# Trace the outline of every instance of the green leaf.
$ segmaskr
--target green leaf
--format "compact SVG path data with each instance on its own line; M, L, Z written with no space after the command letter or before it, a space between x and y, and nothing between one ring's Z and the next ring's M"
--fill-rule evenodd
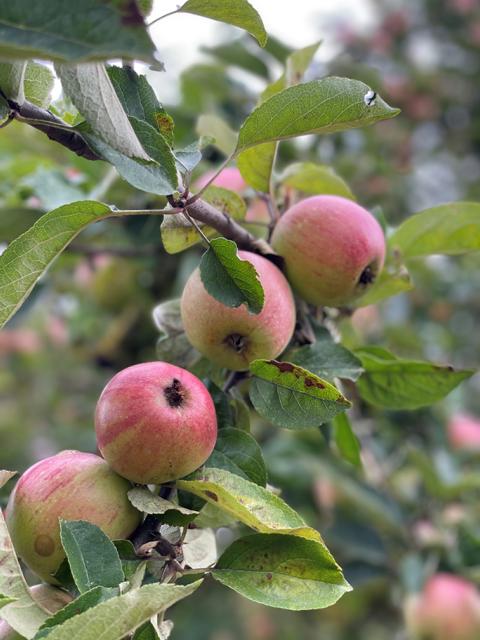
M148 123L132 116L128 118L137 136L148 156L157 162L166 177L166 181L170 189L178 186L177 172L175 158L171 149L164 136L156 129ZM164 196L170 194L160 194Z
M171 195L177 188L177 178L172 182L171 166L164 167L153 160L145 160L135 157L129 157L118 151L106 143L84 123L74 127L98 155L115 167L122 178L138 189L159 195Z
M0 509L0 592L4 598L9 598L13 601L1 607L1 618L7 622L15 631L29 640L33 637L40 626L49 615L32 597L26 583L16 556L3 514ZM2 472L2 482L6 483L11 477L11 472Z
M127 115L141 121L146 122L163 135L171 146L173 140L173 120L158 100L153 89L144 75L139 75L130 67L124 68L110 65L106 70L118 97Z
M189 0L180 7L179 11L197 15L236 26L250 33L258 42L261 46L265 46L268 37L261 19L257 11L245 0Z
M200 275L203 283L208 293L224 305L235 308L245 303L249 311L256 314L260 313L264 304L264 292L254 266L247 260L239 258L235 242L221 237L212 240L209 248L202 258L200 265Z
M135 487L128 492L128 497L133 506L140 511L149 514L162 515L170 511L175 511L186 516L191 516L190 518L192 521L197 514L198 516L198 512L181 506L152 493L151 491L146 488L140 487Z
M360 456L360 444L352 428L348 415L345 413L335 416L333 422L335 442L342 457L356 467L362 468L362 464Z
M58 208L63 205L82 200L84 193L80 188L74 185L68 180L63 172L57 169L48 169L43 166L39 166L37 170L29 175L21 183L30 188L35 196L40 200L40 206L47 211Z
M262 101L266 100L285 88L295 85L301 82L305 73L309 67L322 41L318 41L313 44L290 53L285 61L285 72L275 82L268 85L262 93Z
M43 624L38 632L35 636L35 640L40 640L46 637L50 634L54 627L60 625L71 618L82 613L87 610L118 595L118 589L114 588L106 588L98 586L82 594L77 598L62 609L47 619Z
M396 116L400 111L389 106L378 96L371 106L366 106L365 97L371 89L365 83L345 78L329 77L288 88L268 99L255 109L244 122L240 130L236 153L250 147L270 141L285 139L313 133L327 133L370 125L378 121Z
M180 600L192 594L200 585L202 581L200 580L186 586L171 584L149 584L112 598L71 618L53 629L48 636L49 640L90 640L99 638L101 633L101 640L120 640L137 629L151 618Z
M5 97L18 103L23 104L25 100L24 85L24 79L26 68L26 61L15 61L13 62L0 62L0 88Z
M156 353L159 360L169 362L187 368L194 364L200 357L200 353L192 347L186 336L182 321L180 307L180 299L166 301L156 306L153 311L153 318L156 325L161 334L156 346Z
M68 0L38 0L34 3L29 0L0 0L0 56L4 58L38 58L65 61L120 58L139 59L153 62L154 45L146 31L143 18L135 3L123 0L107 3L102 0L83 0L73 3Z
M256 360L250 364L250 370L254 377L251 382L250 391L250 398L257 412L263 417L278 426L293 429L316 427L349 408L351 404L340 392L336 387L303 368L288 362L279 362L275 360Z
M55 68L58 75L61 79L63 90L90 126L93 134L97 135L107 144L121 154L146 161L150 159L140 143L131 123L128 118L107 73L105 65L101 63L84 63L82 64L57 64Z
M449 366L441 366L426 362L400 359L384 349L375 347L366 347L356 351L355 354L361 361L365 371L357 383L362 398L373 405L390 409L415 409L433 404L447 395L464 380L472 376L475 371L469 370L456 370Z
M227 123L218 116L209 114L210 115L201 115L198 119L196 127L196 132L199 136L212 137L215 141L214 145L228 157L234 152L237 141L237 133L231 129Z
M223 553L211 575L218 581L251 600L272 607L293 610L321 609L332 605L345 593L351 590L340 569L324 546L313 540L306 540L294 536L270 534L252 534L236 541Z
M223 43L210 47L202 46L200 50L213 56L226 65L237 67L260 77L265 80L269 80L269 68L262 59L258 56L257 52L253 53L247 48L249 43L244 41L244 39L237 39L232 41Z
M283 184L298 190L306 194L325 194L338 195L350 199L355 200L355 198L346 182L339 176L335 172L331 167L310 162L299 162L288 166L283 172L279 179Z
M161 235L165 250L170 254L174 254L183 251L200 242L201 238L195 227L181 214L170 214L164 216L161 226ZM236 193L224 188L213 186L209 186L202 195L203 199L222 212L239 221L244 220L247 209L245 201ZM204 234L209 238L217 237L219 234L217 230L209 226L198 223Z
M200 150L202 142L203 141L195 142L182 149L177 149L173 152L178 165L180 163L180 171L190 174L200 162L202 158L202 154Z
M0 326L3 326L22 304L33 288L37 280L47 269L55 258L82 229L90 223L112 215L112 211L107 205L92 201L82 201L60 207L44 215L27 231L11 243L0 257Z
M292 362L313 373L321 378L325 378L331 380L336 377L356 381L363 371L362 365L359 359L341 344L334 342L328 330L323 327L318 327L315 332L316 334L316 341L311 345L307 345L293 351L289 352L288 357Z
M402 265L386 265L383 270L372 285L368 289L366 293L357 301L353 305L357 307L362 307L377 303L387 298L404 293L413 289L414 285L407 269Z
M42 108L47 109L51 101L51 94L54 87L55 78L50 68L42 64L32 61L28 61L24 78L24 86L25 98L32 103Z
M399 251L404 259L410 259L437 254L456 255L480 250L480 203L466 202L457 202L437 206L427 209L410 217L404 222L400 226L391 237L389 243L393 250Z
M245 478L259 485L265 487L267 480L267 473L261 449L256 440L248 433L236 428L225 428L219 430L215 448L210 457L205 464L208 467L224 469L230 472Z
M276 155L277 143L268 142L247 149L238 155L237 161L237 165L244 180L253 188L261 192L269 193L270 189L270 182Z
M309 539L321 541L321 536L317 531L307 526L301 516L297 513L279 497L260 486L224 469L210 468L205 468L200 471L190 480L177 480L177 488L192 493L219 508L237 520L258 531L268 533L276 533L297 535Z
M117 550L111 541L99 527L88 522L82 521L68 521L60 520L60 532L62 544L68 560L71 572L78 590L83 593L96 586L115 587L125 579Z

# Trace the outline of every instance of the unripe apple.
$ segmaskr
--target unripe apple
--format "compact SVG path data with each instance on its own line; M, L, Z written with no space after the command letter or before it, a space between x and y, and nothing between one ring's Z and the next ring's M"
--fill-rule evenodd
M250 313L244 304L236 308L227 307L212 297L205 289L198 268L193 272L186 284L181 298L181 315L186 334L191 344L212 361L222 367L240 371L248 369L250 362L259 358L271 359L277 357L287 346L292 336L295 326L295 306L293 296L287 281L279 269L264 257L245 251L239 251L239 257L252 263L256 270L264 290L265 300L262 311L258 314Z
M98 447L110 466L121 475L136 483L147 484L160 484L180 478L194 471L206 461L215 446L217 431L216 413L213 401L205 385L195 376L185 369L163 362L151 362L132 366L120 372L112 378L103 391L97 404L95 420Z
M31 587L30 590L33 599L51 614L57 612L73 600L72 596L66 592L46 584L39 584ZM7 622L2 620L0 623L0 640L24 640L23 636L14 631Z
M219 174L212 183L213 186L221 187L237 192L241 192L245 190L247 185L238 168L234 167L225 167ZM198 179L195 184L196 188L200 189L204 187L215 174L215 170L209 170Z
M285 259L287 277L293 288L305 300L314 305L337 306L347 305L362 295L375 280L383 266L385 255L385 241L382 229L372 214L351 200L331 195L319 195L302 200L285 212L274 229L271 246Z
M408 598L405 607L405 615L407 628L412 637L419 640L425 638L432 640L478 640L480 636L480 594L474 584L460 577L443 573L438 573L429 579L420 594Z
M450 419L447 425L447 433L448 439L453 449L460 450L480 451L480 420L464 414L457 414Z
M5 513L7 524L16 552L29 568L47 582L55 583L53 575L59 567L65 555L60 539L59 519L70 520L85 520L98 526L112 539L127 538L141 522L141 514L130 504L127 494L132 485L111 470L105 461L97 455L75 451L63 451L32 466L21 476L10 497Z

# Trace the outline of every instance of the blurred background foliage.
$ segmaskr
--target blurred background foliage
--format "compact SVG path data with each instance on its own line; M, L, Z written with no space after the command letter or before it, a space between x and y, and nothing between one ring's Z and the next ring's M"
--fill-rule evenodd
M480 377L476 375L435 407L414 412L387 412L356 404L351 418L362 445L363 471L355 471L331 452L329 428L299 433L276 429L254 418L252 428L264 447L272 485L281 486L287 500L320 530L356 589L327 611L298 614L267 609L246 601L213 583L174 610L177 637L201 640L283 640L323 638L335 640L403 638L402 605L406 592L417 589L426 575L444 569L480 582L479 451L458 451L448 438L446 424L458 412L480 417ZM171 257L161 247L158 219L136 217L98 223L81 234L50 269L26 304L0 335L0 467L20 469L63 448L94 450L93 412L98 394L116 369L155 358L158 334L150 313L157 302L177 296L200 255L199 247ZM329 63L313 63L306 79L328 75L344 75L366 81L403 112L401 116L368 129L353 130L326 137L309 137L281 144L278 170L297 160L329 164L347 181L359 202L370 208L379 207L391 227L412 213L441 202L480 199L480 5L474 0L419 0L394 3L377 0L375 25L359 34L343 13L330 25L341 50ZM359 310L338 323L345 345L381 344L400 355L468 367L479 366L480 255L457 257L434 257L413 266L414 290L378 305ZM4 245L28 227L44 212L65 202L92 197L130 209L162 206L160 199L132 189L102 163L83 161L27 126L14 123L0 132L0 240ZM199 114L218 114L235 130L255 105L259 88L276 78L291 47L273 37L263 52L251 39L240 37L205 49L202 61L181 73L179 102L167 106L175 120L176 148L192 143ZM224 159L212 145L205 150L202 171Z

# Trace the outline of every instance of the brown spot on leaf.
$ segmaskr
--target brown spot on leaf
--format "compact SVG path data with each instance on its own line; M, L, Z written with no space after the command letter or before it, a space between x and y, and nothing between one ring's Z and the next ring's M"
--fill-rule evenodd
M295 371L295 366L290 363L286 362L281 362L274 360L270 360L270 364L274 365L281 373L291 373Z
M163 113L155 113L155 119L156 123L159 130L165 137L169 138L172 136L174 127L174 122L170 115Z
M207 490L203 493L205 493L205 496L216 502L218 502L218 496L213 492Z
M314 379L309 377L308 377L304 379L304 383L305 387L313 387L321 389L325 389L325 384L324 384L319 380Z

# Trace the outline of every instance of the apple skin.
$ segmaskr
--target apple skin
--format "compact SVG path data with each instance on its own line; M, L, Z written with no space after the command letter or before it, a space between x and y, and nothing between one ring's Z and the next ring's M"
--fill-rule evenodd
M213 186L221 187L236 192L241 192L246 189L247 185L238 168L234 167L227 167L222 170L212 183ZM214 170L209 170L199 178L195 183L196 188L199 189L203 188L216 173Z
M239 251L239 257L252 263L257 272L265 293L265 302L262 311L256 315L249 312L244 304L236 308L227 307L212 297L205 289L198 268L193 272L186 284L181 298L181 315L186 334L192 345L208 358L219 366L238 371L247 370L251 361L261 358L270 359L277 357L287 346L292 336L295 326L295 304L289 284L279 269L264 257L245 251Z
M451 447L456 450L473 451L480 452L480 420L464 414L457 414L450 419L447 425L447 434Z
M193 472L205 462L213 450L217 435L217 423L214 403L205 385L195 376L185 369L163 362L149 362L128 367L114 376L106 386L98 400L95 417L95 425L99 450L113 469L125 478L140 484L160 484L181 478Z
M428 638L432 640L478 640L480 636L480 594L473 583L452 574L438 573L431 577L425 585L421 593L408 598L405 607L406 626L413 638L418 639Z
M37 584L29 588L33 599L37 602L51 614L55 613L61 609L74 599L69 593L46 584ZM19 634L5 621L1 619L0 624L0 640L24 640L24 637Z
M59 519L72 520L85 520L100 527L110 539L122 539L128 537L140 523L142 516L129 502L127 494L131 487L130 483L113 472L102 458L97 455L75 451L63 451L32 466L21 476L11 495L5 512L6 522L16 552L29 568L46 582L56 584L53 575L59 567L65 555L60 539Z
M386 249L383 231L373 215L353 201L334 195L320 195L307 198L297 203L285 212L274 229L271 242L273 249L284 258L287 277L294 290L308 303L333 307L348 305L365 292L378 275L383 267Z

